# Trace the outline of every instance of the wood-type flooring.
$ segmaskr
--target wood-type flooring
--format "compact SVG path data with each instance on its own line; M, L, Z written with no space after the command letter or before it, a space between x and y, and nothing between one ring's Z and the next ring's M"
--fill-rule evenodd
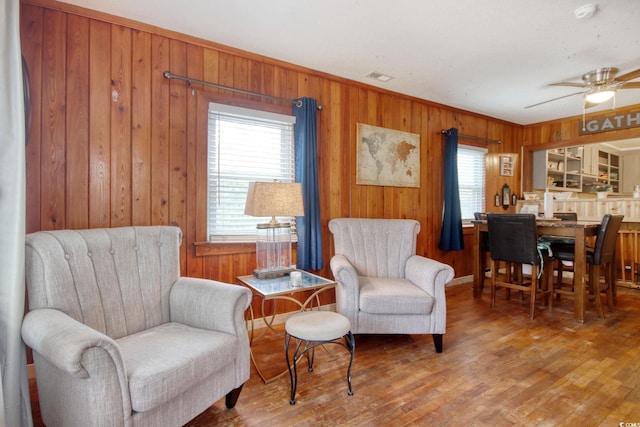
M352 375L354 395L348 396L345 376L348 357L345 349L333 345L317 351L314 372L308 374L305 361L300 366L296 405L289 405L289 376L285 375L268 384L263 384L253 367L235 408L227 410L222 399L189 423L188 427L223 426L614 426L640 422L640 290L619 288L617 309L612 314L605 308L606 320L598 319L592 301L587 307L585 324L573 321L571 298L565 297L550 310L539 305L534 319L529 321L527 303L519 302L517 296L508 301L499 293L495 310L490 309L488 288L480 298L474 300L470 284L447 288L447 332L444 338L444 352L436 355L431 335L361 335L356 337L356 350ZM253 346L256 361L269 377L285 369L282 329L279 325L278 333L271 331ZM41 426L37 402L37 393L32 381L34 426Z

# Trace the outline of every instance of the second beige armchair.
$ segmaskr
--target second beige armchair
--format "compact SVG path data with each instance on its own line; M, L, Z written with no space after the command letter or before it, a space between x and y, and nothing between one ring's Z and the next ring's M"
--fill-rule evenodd
M435 260L416 255L416 239L421 225L416 220L391 219L338 218L329 221L329 228L334 238L335 254L331 260L331 268L338 285L336 289L336 310L350 319L353 334L432 334L437 353L443 352L443 334L446 330L446 309L445 286L454 276L454 268Z

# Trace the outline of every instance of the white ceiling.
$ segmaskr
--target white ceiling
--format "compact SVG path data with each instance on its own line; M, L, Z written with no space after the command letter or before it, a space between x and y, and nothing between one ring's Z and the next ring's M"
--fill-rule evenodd
M576 95L529 109L524 106L581 91L576 88L546 86L557 81L579 81L582 74L599 67L618 67L621 74L640 68L640 0L594 0L599 10L592 18L579 20L574 17L574 9L590 1L578 0L319 0L188 0L181 2L165 0L67 0L66 2L143 22L382 88L520 124L528 124L582 114L582 95ZM616 107L640 103L640 88L618 91ZM393 80L383 83L366 77L372 71L393 76ZM613 106L608 102L589 111L605 111Z

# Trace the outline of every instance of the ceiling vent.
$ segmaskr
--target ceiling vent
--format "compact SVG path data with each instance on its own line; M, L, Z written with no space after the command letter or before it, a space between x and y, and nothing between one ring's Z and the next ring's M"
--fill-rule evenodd
M393 79L393 77L380 73L373 71L375 72L371 72L365 76L370 78L375 79L381 82L387 82L392 79Z

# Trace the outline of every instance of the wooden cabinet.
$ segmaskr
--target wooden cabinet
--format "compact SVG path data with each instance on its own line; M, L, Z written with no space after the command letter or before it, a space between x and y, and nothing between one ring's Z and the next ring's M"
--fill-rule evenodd
M593 144L583 146L569 147L537 151L533 153L533 189L543 191L546 187L562 191L595 192L596 186L607 184L611 186L611 192L618 193L622 191L622 162L620 154L601 144Z
M585 177L597 177L598 173L598 155L599 145L591 144L582 147L582 155L583 161L582 165L583 181Z
M534 174L533 181L534 189L538 189L551 188L566 191L582 191L582 153L580 147L568 147L551 150L546 150L538 151L533 153L533 164Z
M620 170L621 163L619 154L599 149L598 152L598 184L609 184L611 187L611 192L615 193L619 193L621 189L620 183L621 177L621 168Z

